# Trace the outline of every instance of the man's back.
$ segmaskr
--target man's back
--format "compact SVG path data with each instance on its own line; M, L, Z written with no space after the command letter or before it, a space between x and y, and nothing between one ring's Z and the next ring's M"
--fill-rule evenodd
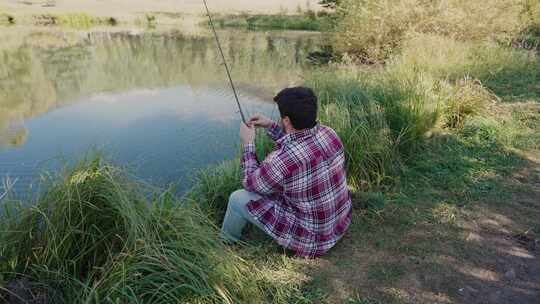
M318 125L313 128L286 135L275 125L269 131L270 136L276 140L277 148L259 167L257 172L245 172L244 185L246 190L262 194L262 198L247 205L249 212L261 223L265 230L269 234L281 245L294 251L301 256L314 257L322 255L337 243L347 229L351 219L351 203L346 181L344 153L342 144L335 132L326 126ZM249 168L256 160L245 155L243 160L244 168ZM264 193L269 183L274 189L273 193Z

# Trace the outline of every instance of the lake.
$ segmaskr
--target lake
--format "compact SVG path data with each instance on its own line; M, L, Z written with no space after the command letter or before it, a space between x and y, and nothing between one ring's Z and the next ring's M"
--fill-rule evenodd
M115 164L127 167L131 173L155 185L177 184L181 191L190 185L197 171L235 157L239 152L238 128L241 120L213 37L206 31L196 34L185 34L178 30L168 29L147 31L102 29L82 30L56 28L6 27L0 29L0 177L3 181L0 191L0 196L7 184L14 183L13 193L29 193L37 189L40 175L46 172L53 174L65 166L98 151ZM321 39L317 33L289 32L253 32L237 30L226 30L219 33L243 106L248 113L260 112L276 117L278 111L271 101L274 94L284 87L301 84L301 75L308 67L305 56L320 49Z

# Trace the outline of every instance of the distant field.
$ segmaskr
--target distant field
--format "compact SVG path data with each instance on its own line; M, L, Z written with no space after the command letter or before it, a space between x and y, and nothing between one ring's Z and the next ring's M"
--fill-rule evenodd
M113 0L104 1L88 0L0 0L0 8L22 12L34 13L39 11L56 13L73 12L85 12L95 15L113 15L117 16L145 12L178 12L194 14L202 13L202 0ZM299 7L303 9L313 9L317 7L316 0L208 0L208 4L215 12L245 12L264 13L295 12Z

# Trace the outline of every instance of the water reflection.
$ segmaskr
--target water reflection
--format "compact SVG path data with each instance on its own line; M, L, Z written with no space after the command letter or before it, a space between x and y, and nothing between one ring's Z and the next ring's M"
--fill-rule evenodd
M18 188L26 187L44 163L54 158L76 159L92 147L103 149L117 161L135 167L143 177L165 183L176 181L185 177L195 169L230 157L236 152L238 117L214 43L211 36L188 36L176 31L157 33L107 32L64 32L51 30L42 32L15 28L0 34L0 176L18 177ZM260 111L272 112L272 105L267 102L277 89L297 82L304 68L303 59L308 52L318 49L318 37L300 34L226 31L219 33L243 102L248 112Z

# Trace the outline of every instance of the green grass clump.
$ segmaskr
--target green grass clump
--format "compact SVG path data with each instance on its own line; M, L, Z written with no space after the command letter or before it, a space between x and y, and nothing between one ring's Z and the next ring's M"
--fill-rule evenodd
M434 91L438 90L437 83L430 78L414 77L402 74L391 74L386 71L379 72L347 70L342 72L331 70L330 71L315 73L308 78L307 85L313 87L317 93L321 104L320 115L321 121L335 129L342 140L346 151L349 177L353 185L358 186L364 183L373 184L380 184L393 175L400 162L416 149L423 141L426 135L438 122L441 97Z
M229 161L223 163L218 166L203 170L198 174L196 184L190 189L186 195L187 199L195 203L216 223L221 222L227 207L229 195L236 190L241 189L241 182L242 174L238 158L237 160Z
M288 30L320 31L329 28L330 16L325 16L319 17L315 14L283 15L285 14L273 15L228 15L220 16L215 18L215 25L219 27L241 27L251 29L265 29Z
M219 303L261 302L262 293L257 284L256 271L219 241L215 227L197 207L189 203L181 203L167 192L160 194L143 193L139 184L131 182L118 169L96 160L79 166L60 179L54 179L34 205L11 203L0 220L0 240L3 244L0 250L0 276L3 283L27 280L34 292L56 303ZM10 299L10 294L2 288L0 296L3 300Z
M458 129L463 126L467 118L473 116L481 114L488 106L490 102L495 102L497 97L485 89L479 81L468 78L466 78L457 82L456 85L448 86L450 93L444 105L443 115L444 115L445 126L449 128Z

